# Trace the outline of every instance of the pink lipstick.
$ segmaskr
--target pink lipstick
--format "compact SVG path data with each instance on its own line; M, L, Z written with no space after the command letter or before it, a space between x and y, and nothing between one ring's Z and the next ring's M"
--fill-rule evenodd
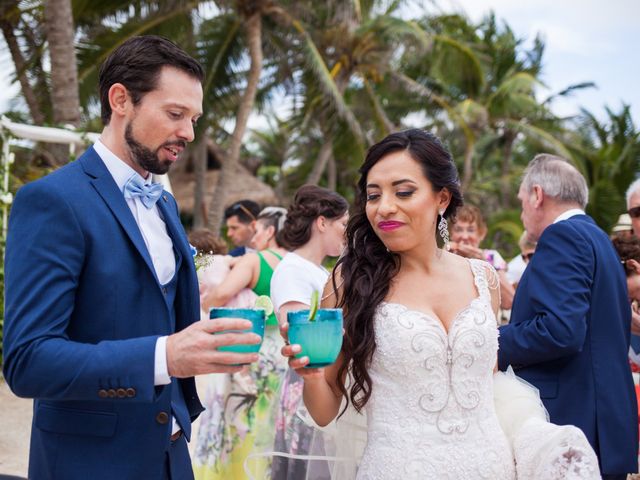
M403 222L395 221L383 221L378 223L378 228L383 231L387 232L395 230L403 226L404 224Z

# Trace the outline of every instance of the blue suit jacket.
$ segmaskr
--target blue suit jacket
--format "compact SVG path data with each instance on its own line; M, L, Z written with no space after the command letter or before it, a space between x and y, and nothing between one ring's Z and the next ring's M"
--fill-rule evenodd
M183 328L199 319L199 301L196 275L185 233L179 222L175 200L165 191L158 203L174 245L183 260L177 274L174 327L171 309L165 301L143 238L132 214L115 182L92 147L76 161L41 179L22 187L17 194L10 218L5 261L6 303L4 333L4 374L9 385L18 396L35 398L30 457L29 477L59 479L160 478L170 434L172 389L181 388L186 409L193 420L202 410L192 378L173 382L167 386L154 387L154 353L157 338ZM191 424L181 425L188 437Z
M554 424L575 424L583 430L599 457L603 475L637 472L638 428L637 404L627 356L630 338L630 312L625 277L621 264L607 235L585 214L547 226L539 240L535 254L519 283L514 300L510 324L500 328L498 360L501 371L511 364L518 375L540 389L542 399Z

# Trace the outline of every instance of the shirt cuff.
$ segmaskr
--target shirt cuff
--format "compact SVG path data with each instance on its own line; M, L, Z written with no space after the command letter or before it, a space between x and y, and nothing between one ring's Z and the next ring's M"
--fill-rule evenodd
M171 379L168 373L167 359L166 354L166 346L167 336L162 336L157 339L155 350L154 382L154 386L165 385L171 383Z

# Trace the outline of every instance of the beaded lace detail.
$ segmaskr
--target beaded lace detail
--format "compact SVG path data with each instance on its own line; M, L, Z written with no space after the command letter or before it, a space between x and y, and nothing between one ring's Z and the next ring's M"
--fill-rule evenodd
M496 417L493 400L492 378L498 344L496 321L491 305L491 289L495 284L494 272L484 261L470 260L478 295L456 316L447 333L440 321L426 314L395 303L382 303L377 310L375 321L377 347L369 370L373 383L372 396L367 404L368 430L368 444L358 472L358 479L458 479L462 478L515 479L513 455Z

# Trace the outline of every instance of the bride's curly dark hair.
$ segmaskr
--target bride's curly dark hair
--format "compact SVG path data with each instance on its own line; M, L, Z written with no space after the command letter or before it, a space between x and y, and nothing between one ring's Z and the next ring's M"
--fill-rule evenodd
M359 171L361 175L357 187L355 206L346 228L347 246L346 252L337 262L332 279L335 292L342 281L338 306L343 308L345 333L341 352L344 360L338 371L338 388L349 399L358 412L365 406L371 395L372 383L368 370L375 349L374 316L378 306L388 294L391 281L400 269L400 256L389 251L374 231L365 214L367 176L372 167L381 159L394 152L405 151L420 164L424 173L436 193L445 188L451 193L451 200L444 214L444 218L451 218L462 203L462 196L457 169L450 154L437 137L420 129L411 129L391 134L368 150L365 160ZM348 391L345 380L349 371L353 380ZM336 279L336 272L340 272L341 279Z

